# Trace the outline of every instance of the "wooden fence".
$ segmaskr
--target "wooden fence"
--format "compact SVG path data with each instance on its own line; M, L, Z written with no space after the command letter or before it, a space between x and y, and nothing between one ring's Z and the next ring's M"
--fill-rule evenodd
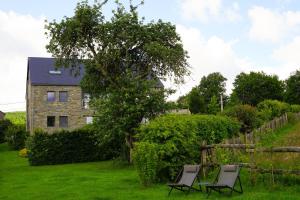
M255 144L259 142L261 138L262 135L265 135L273 132L278 129L283 127L284 126L289 122L288 120L288 116L289 115L285 114L272 120L266 123L265 123L260 127L251 132L241 136L225 140L224 143L231 144ZM300 113L294 113L294 117L298 122L300 119Z
M214 150L216 148L228 148L233 150L238 149L244 151L245 153L249 153L250 158L248 163L238 163L246 168L248 168L252 171L262 173L281 174L285 173L286 174L291 174L300 175L300 169L296 170L274 169L272 166L272 169L266 169L260 168L256 166L254 156L254 152L277 153L300 153L300 147L291 146L281 147L275 147L263 148L256 145L260 140L260 136L264 134L268 134L277 129L282 127L288 123L288 117L286 113L280 117L276 118L250 133L245 135L244 137L239 137L231 139L225 141L225 144L220 144L206 145L205 141L201 145L201 163L203 166L203 174L206 175L206 166L217 165ZM300 112L293 115L299 121L300 119Z
M281 147L267 147L269 148L258 147L257 148L255 144L220 144L208 145L202 144L201 149L201 163L203 167L203 173L205 176L206 172L206 167L218 165L215 158L214 151L213 151L216 147L219 148L224 148L235 149L244 150L245 153L249 153L250 159L249 158L250 163L234 163L249 169L251 170L249 171L254 171L260 173L282 174L289 174L300 175L300 169L294 170L277 169L272 167L273 168L269 169L260 168L256 165L254 157L254 152L259 152L272 153L270 154L277 153L300 153L300 147L291 146Z

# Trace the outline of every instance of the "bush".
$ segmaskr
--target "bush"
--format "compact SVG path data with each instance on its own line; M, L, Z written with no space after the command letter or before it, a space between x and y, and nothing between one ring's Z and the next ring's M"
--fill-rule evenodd
M271 120L275 118L275 117L279 117L281 116L290 110L289 104L276 100L265 100L261 102L257 105L257 107L258 111L262 112L266 116L269 118L266 120Z
M19 152L19 156L22 157L27 158L28 156L28 150L25 148L21 149Z
M9 127L10 126L12 125L11 121L6 119L2 120L0 120L0 143L6 142L5 141L5 133Z
M138 143L135 144L138 146L140 142L147 142L151 144L155 144L157 149L159 161L157 172L158 179L162 180L175 178L180 168L185 164L191 164L199 162L200 142L205 140L209 143L217 143L221 141L225 138L231 137L237 134L240 127L238 122L229 118L224 116L204 115L178 115L170 114L168 115L161 116L151 121L147 124L141 126L137 135ZM143 155L142 151L137 151L134 155L137 157L149 156L147 155Z
M157 145L146 142L141 142L136 145L133 153L133 157L134 163L136 167L142 184L146 186L150 185L150 184L155 182L158 166L158 162Z
M292 105L290 105L290 112L295 113L299 113L300 111L300 105L294 104Z
M261 119L260 121L258 113L255 107L248 105L237 105L226 109L222 114L236 119L240 122L241 126L240 132L245 133L249 132L256 128L261 124Z
M26 129L24 125L11 125L7 130L5 133L5 138L8 144L13 150L17 150L21 149L25 147L25 141L28 135L28 132L26 132Z
M30 137L27 143L27 147L29 152L28 155L30 165L40 165L53 164L68 163L83 162L101 160L101 154L99 146L97 142L98 137L96 133L88 129L81 129L70 132L64 130L50 134L49 134L40 130L35 131L34 135Z

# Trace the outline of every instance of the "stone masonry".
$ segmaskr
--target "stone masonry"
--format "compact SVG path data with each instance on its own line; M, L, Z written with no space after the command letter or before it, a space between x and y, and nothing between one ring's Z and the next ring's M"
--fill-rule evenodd
M82 127L86 124L87 117L92 116L92 111L83 107L83 95L80 86L39 86L35 85L27 84L27 129L32 135L35 129L40 128L50 133L61 129L59 126L59 116L68 116L68 127L63 129L70 130ZM68 91L68 102L59 102L59 91ZM47 116L55 116L55 127L47 127ZM51 91L55 92L55 102L47 102L47 92Z

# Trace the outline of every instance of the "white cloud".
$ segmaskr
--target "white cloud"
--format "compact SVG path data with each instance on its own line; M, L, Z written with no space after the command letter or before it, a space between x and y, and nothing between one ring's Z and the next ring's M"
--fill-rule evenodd
M259 6L255 6L248 11L248 15L250 19L251 23L251 28L250 26L249 34L250 38L254 39L259 41L278 42L283 38L289 34L295 32L299 31L300 19L300 11L295 12L293 11L278 12Z
M25 110L26 77L27 67L27 57L32 56L49 56L46 52L45 47L46 43L46 39L44 35L44 17L36 18L29 15L23 15L13 12L4 12L0 10L0 82L0 90L1 94L0 103L0 110L6 111Z
M191 77L188 77L186 84L178 88L178 92L171 97L171 99L175 99L179 96L184 94L190 91L192 87L199 84L200 80L203 76L213 72L220 72L228 79L227 86L228 92L230 92L232 88L232 83L236 75L243 71L249 71L251 64L247 59L239 58L236 54L233 49L233 45L238 41L236 40L227 42L217 36L213 36L207 39L204 38L199 30L194 28L188 28L182 25L177 25L177 31L181 36L183 43L184 47L188 52L190 57L189 62L192 68Z
M300 69L300 59L299 55L300 49L300 36L297 36L299 37L295 37L290 43L284 45L277 49L273 51L272 58L273 58L278 61L281 62L281 67L278 68L278 74L281 76L279 77L287 78L290 74L292 72L296 70L296 69Z
M180 5L182 13L183 18L190 20L198 20L202 22L207 22L210 20L221 20L221 21L225 19L231 21L236 21L240 19L241 17L239 13L239 5L236 1L230 6L232 7L225 8L222 4L222 0L180 0Z

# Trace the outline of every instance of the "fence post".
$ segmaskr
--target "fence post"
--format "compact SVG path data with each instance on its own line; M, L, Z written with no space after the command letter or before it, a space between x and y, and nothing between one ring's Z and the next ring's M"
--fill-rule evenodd
M205 177L206 177L206 173L207 157L207 150L206 148L202 148L201 151L201 158L202 172L202 176ZM202 141L202 147L205 147L206 145L206 141Z

